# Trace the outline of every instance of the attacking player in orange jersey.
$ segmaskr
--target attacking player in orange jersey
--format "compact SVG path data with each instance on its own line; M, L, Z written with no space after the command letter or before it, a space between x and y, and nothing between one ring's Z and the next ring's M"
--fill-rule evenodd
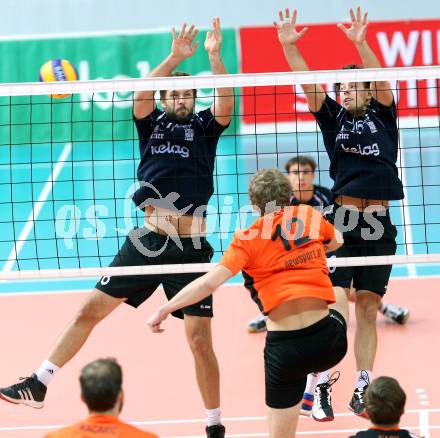
M264 349L266 397L270 438L294 437L308 372L326 370L335 365L345 356L347 348L346 323L348 304L344 291L336 297L328 274L325 252L332 251L341 246L342 236L320 213L308 205L290 206L291 187L287 178L278 169L266 169L256 173L249 184L249 196L255 210L262 215L248 230L236 232L233 241L225 252L218 266L182 289L175 297L150 317L148 323L154 333L163 331L161 324L169 314L208 295L241 270L247 288L263 313L268 315L266 345Z

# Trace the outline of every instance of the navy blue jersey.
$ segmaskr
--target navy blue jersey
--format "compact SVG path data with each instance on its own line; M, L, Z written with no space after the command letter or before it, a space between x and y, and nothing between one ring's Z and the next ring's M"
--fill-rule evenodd
M367 199L390 200L398 200L404 197L402 184L399 178L396 165L398 148L397 110L394 102L390 107L385 106L372 98L364 115L355 118L334 100L327 96L319 112L313 113L322 132L325 147L330 159L330 175L334 182L332 192L336 195L344 195Z
M318 210L322 214L325 207L329 206L332 202L333 197L332 192L328 189L322 186L314 185L313 188L314 189L313 196L307 204ZM291 205L299 205L300 201L293 196L291 199Z
M417 438L419 437L404 429L392 430L372 429L367 430L359 432L355 435L348 437L351 438Z
M175 208L185 214L204 215L206 206L214 190L213 175L217 144L219 137L226 127L219 124L209 109L195 113L187 123L181 124L168 118L166 113L156 108L153 112L143 119L134 119L138 133L140 145L140 161L137 172L140 188L135 192L133 199L137 206L143 209L147 204L170 208L170 200L174 202ZM167 201L157 201L168 196Z

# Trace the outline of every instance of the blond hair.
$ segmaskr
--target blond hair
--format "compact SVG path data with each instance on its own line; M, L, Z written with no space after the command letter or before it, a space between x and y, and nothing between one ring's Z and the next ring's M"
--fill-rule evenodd
M274 169L266 169L258 171L252 178L248 187L248 193L252 204L260 210L260 214L263 215L274 211L290 204L291 190L291 186L289 181L286 176L277 169L273 168Z

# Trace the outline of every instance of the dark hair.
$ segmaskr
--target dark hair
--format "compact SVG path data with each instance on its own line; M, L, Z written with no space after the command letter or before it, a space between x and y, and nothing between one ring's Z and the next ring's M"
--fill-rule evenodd
M398 424L403 413L406 401L406 394L399 384L397 380L391 377L382 376L375 379L367 388L365 396L365 404L369 418L374 424L381 425L394 425Z
M192 76L188 73L179 71L176 71L171 74L171 77L177 77L188 76ZM160 99L162 100L166 98L166 92L169 90L160 90ZM196 98L197 94L197 90L195 89L193 89L193 95L194 99Z
M313 172L315 172L317 165L315 161L312 157L304 155L299 155L297 156L292 158L288 160L285 164L285 169L288 174L292 165L303 166L309 165L312 169Z
M122 369L115 359L109 358L105 359L98 359L85 366L82 370L80 376L80 383L82 396L86 404L90 411L99 412L104 412L112 409L115 405L122 386Z
M363 65L359 64L347 64L342 67L343 70L347 69L363 69L364 67ZM365 89L370 89L371 82L370 81L366 81L362 84L364 84ZM338 94L340 91L340 83L336 83L335 86L335 92Z

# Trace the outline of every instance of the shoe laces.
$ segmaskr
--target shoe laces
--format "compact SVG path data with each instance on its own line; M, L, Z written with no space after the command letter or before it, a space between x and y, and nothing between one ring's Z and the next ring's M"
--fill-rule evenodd
M27 376L29 377L21 377L18 379L22 382L13 385L12 384L11 389L17 390L21 390L27 388L28 386L29 380L33 380L34 378L31 376Z
M366 389L370 383L369 376L368 378L368 373L364 370L362 370L359 377L359 380L364 382L366 385L362 387L357 388L355 392L356 393L358 397L359 403L364 404L363 396L364 396Z
M321 407L325 407L330 406L330 389L338 380L340 376L340 372L338 371L334 371L329 377L328 381L321 384L317 385L316 389L318 393L318 402Z
M360 376L359 377L359 381L360 381L364 382L367 386L371 383L370 382L368 374L365 370L361 370ZM364 390L365 387L361 389L364 391Z

